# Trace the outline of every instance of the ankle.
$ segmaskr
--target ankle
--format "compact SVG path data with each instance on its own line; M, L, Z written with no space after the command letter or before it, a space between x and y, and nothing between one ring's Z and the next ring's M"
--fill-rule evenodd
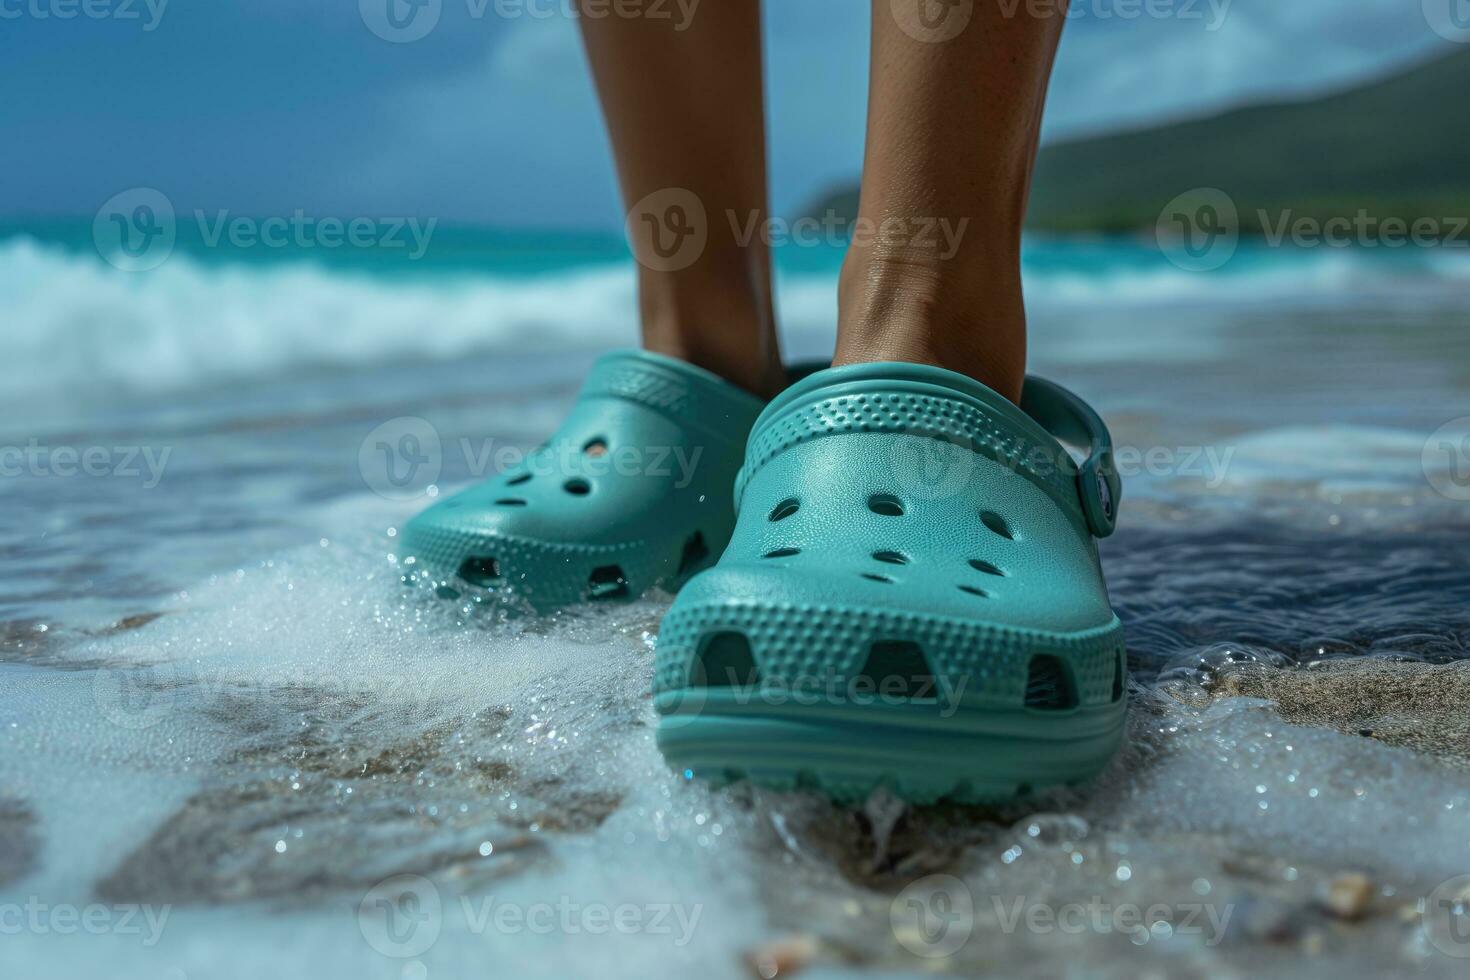
M786 386L786 375L780 358L770 294L747 283L697 282L686 276L644 275L640 284L643 346L651 351L680 359L715 373L735 385L766 399L773 396Z
M893 361L929 364L968 375L1014 401L1019 401L1026 366L1026 321L1020 286L1018 263L989 268L965 265L959 282L953 269L935 268L930 264L860 256L844 265L839 293L839 334L833 365Z

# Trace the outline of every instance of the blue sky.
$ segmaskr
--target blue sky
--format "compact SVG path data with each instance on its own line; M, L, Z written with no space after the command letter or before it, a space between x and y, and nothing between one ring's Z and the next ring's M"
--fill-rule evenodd
M620 218L605 137L566 0L440 0L434 30L412 43L389 43L368 28L364 13L378 0L0 0L0 215L88 214L120 189L155 186L182 208L229 209L237 214L410 215L505 226L616 228ZM1437 0L1075 0L1048 106L1047 138L1139 125L1242 102L1327 89L1422 58L1452 45L1431 30L1423 8ZM770 0L766 13L773 191L776 213L789 214L860 170L866 81L867 13L857 0ZM60 16L88 2L94 15Z

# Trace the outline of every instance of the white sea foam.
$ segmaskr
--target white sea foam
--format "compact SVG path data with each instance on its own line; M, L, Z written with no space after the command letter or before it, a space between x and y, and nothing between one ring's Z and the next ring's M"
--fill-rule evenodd
M5 940L17 975L109 976L256 976L288 954L281 976L460 977L487 968L502 976L640 976L697 969L707 977L748 976L741 955L794 931L819 936L827 960L916 968L911 937L893 923L896 889L857 869L883 863L851 819L810 798L714 793L669 773L654 748L647 684L660 599L547 621L456 626L454 606L422 603L397 588L391 540L359 529L397 519L396 506L362 498L322 516L342 536L223 576L174 597L163 618L136 631L77 645L62 654L84 670L33 674L3 735L5 784L31 804L45 847L36 872L0 890L0 905L43 894L49 903L174 903L157 944L144 945L146 934L62 935L28 929ZM940 814L906 830L913 869L896 873L899 884L938 866L975 908L956 962L1023 976L1038 963L1089 962L1097 975L1134 975L1147 967L1208 973L1244 963L1329 924L1313 899L1342 871L1366 871L1380 911L1303 975L1368 975L1413 961L1435 976L1454 966L1397 917L1438 881L1464 870L1466 791L1454 771L1414 753L1334 731L1288 725L1262 700L1232 699L1195 704L1136 689L1129 748L1091 794L1057 801L1067 812L972 816L955 852L955 827ZM1176 917L1203 903L1217 919L1190 930L1006 929L1011 909L1075 904L1164 909ZM418 925L386 938L375 927L374 882L400 873L416 875ZM588 929L585 911L668 907L667 931ZM546 928L482 916L487 903L545 917ZM436 938L421 950L411 944L420 927Z
M0 359L7 367L1 391L13 395L66 386L144 391L172 391L312 369L453 358L504 351L591 349L634 342L636 334L635 286L630 267L607 265L529 276L443 272L430 276L379 278L365 272L336 270L303 261L255 265L203 264L181 252L148 274L121 272L95 257L19 237L0 242ZM1177 269L1155 254L1152 261L1107 264L1038 262L1027 270L1028 301L1036 314L1084 308L1093 313L1172 304L1269 304L1281 308L1387 293L1423 306L1452 295L1464 275L1463 264L1442 256L1410 280L1370 255L1322 252L1241 261L1240 270L1206 276ZM836 309L831 273L788 273L779 277L779 307L792 350L815 355L830 344Z

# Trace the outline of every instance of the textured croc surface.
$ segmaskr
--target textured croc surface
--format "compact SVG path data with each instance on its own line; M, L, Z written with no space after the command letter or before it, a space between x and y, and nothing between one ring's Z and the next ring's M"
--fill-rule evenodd
M563 426L521 465L438 503L412 519L404 529L404 551L437 579L456 589L512 590L542 610L579 602L636 596L656 584L674 589L687 576L715 559L728 540L734 521L730 492L748 432L764 403L710 373L686 363L645 351L611 353L596 362Z
M828 370L797 384L768 407L753 430L737 488L740 520L719 565L689 581L663 622L657 649L655 702L661 714L659 742L670 764L692 776L751 779L776 786L815 785L840 798L857 799L884 783L909 800L990 799L1088 778L1105 764L1121 738L1126 670L1122 631L1108 601L1093 537L1110 533L1119 490L1103 425L1075 396L1039 380L1028 382L1023 411L972 379L934 368L883 363ZM1092 443L1084 464L1076 463L1052 432Z

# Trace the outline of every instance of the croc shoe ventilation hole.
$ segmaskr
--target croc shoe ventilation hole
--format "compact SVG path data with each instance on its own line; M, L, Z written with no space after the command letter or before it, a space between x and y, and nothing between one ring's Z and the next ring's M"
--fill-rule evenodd
M619 565L609 565L595 568L589 576L588 595L591 600L603 600L621 598L628 596L629 590L627 579Z
M772 559L790 557L794 556L800 553L800 549L792 547L785 547L769 551L760 557L767 559Z
M690 687L750 687L759 682L758 670L747 637L738 631L723 631L705 638L691 667Z
M599 436L593 438L583 445L582 451L586 455L594 458L604 456L608 451L608 444L605 438Z
M464 559L457 571L458 578L471 585L488 588L501 582L501 570L497 559L492 556L472 556Z
M862 668L853 680L854 684L861 682L868 690L892 697L914 700L926 700L933 697L935 689L935 675L919 645L911 641L886 640L875 642L871 647Z
M683 548L677 574L683 576L688 574L705 563L709 556L709 550L701 533L697 531L686 540Z
M992 563L979 559L971 559L968 564L976 570L989 575L1002 577L1007 574Z
M1044 710L1065 710L1077 706L1077 698L1068 670L1062 660L1053 655L1037 655L1032 658L1029 665L1024 703L1026 707Z
M868 500L867 505L870 511L881 516L903 516L905 509L901 500L892 494L880 493L871 495Z
M531 478L531 473L522 473L508 479L507 485L514 486L520 485L528 482Z
M1014 535L1007 523L1000 515L992 511L986 510L981 513L981 519L985 526L998 535L1007 539L1013 539Z
M904 565L909 563L909 558L900 552L889 550L884 550L873 553L872 557L877 561L889 564L900 565Z
M800 504L798 498L787 498L776 505L771 512L768 519L772 522L778 522L796 513L800 509Z
M585 496L591 492L591 485L589 481L580 477L575 477L567 480L562 487L568 493L577 496Z

